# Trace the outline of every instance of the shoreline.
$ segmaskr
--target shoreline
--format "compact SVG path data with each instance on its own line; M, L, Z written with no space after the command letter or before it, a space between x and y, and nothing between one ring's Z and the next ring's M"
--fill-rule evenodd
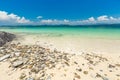
M25 35L17 34L18 37L17 40L12 41L15 42L20 42L22 44L31 45L38 44L36 45L41 45L43 47L50 48L52 50L56 49L63 52L78 54L82 52L90 52L104 54L119 54L120 52L120 40L116 39L102 39L90 38L74 37L70 36L72 37L65 37L67 36L63 37L65 36L61 37L50 37L38 35L30 35L32 34Z

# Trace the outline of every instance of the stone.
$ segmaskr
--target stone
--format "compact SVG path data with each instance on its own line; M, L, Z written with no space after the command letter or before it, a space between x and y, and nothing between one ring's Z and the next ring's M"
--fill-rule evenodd
M88 71L84 71L83 73L87 75L88 73Z
M101 79L106 80L110 80L108 78L104 77Z
M80 74L79 76L76 72L74 77L78 79L82 78L80 76Z
M108 67L111 68L115 68L115 66L110 64L109 65Z
M81 69L75 69L80 72L83 70Z
M25 79L27 80L36 80L34 78L30 77L28 78Z
M2 61L10 57L10 54L6 54L8 55L5 55L1 57L0 56L0 61Z
M20 77L20 79L22 79L23 80L26 76L25 72L24 74L23 72Z
M46 80L51 80L51 76L48 76Z
M23 64L23 61L16 61L15 62L14 61L12 65L14 66L12 67L17 67Z
M13 34L1 31L0 32L0 46L1 46L7 43L8 42L12 41L16 36Z
M18 56L16 57L20 56L20 54L22 53L18 52L13 53L16 55L14 56Z

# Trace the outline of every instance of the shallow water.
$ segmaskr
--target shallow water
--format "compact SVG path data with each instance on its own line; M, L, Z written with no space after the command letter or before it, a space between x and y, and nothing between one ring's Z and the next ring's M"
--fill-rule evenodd
M39 35L43 37L64 37L62 36L67 37L73 37L92 38L107 39L120 39L120 28L118 24L116 28L116 24L114 28L114 25L104 25L104 26L99 25L97 26L10 26L0 27L0 31L5 31L13 33L21 34L34 35Z

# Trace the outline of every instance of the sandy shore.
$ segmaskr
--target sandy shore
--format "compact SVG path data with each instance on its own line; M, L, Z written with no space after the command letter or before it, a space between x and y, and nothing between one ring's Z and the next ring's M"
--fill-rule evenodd
M71 37L67 36L69 37L64 36L66 37L62 36L63 37L51 37L47 36L35 35L17 35L22 37L18 37L18 40L14 41L16 42L20 42L21 44L25 44L30 45L37 44L42 46L45 47L52 49L56 48L57 49L64 52L75 53L75 54L77 53L78 54L82 52L91 52L98 53L103 54L101 53L106 54L106 53L109 54L120 54L120 40L114 39L108 39L92 38L76 37L72 36L74 37L69 36Z
M115 40L95 39L89 39L73 38L75 39L69 38L61 38L55 37L57 38L46 37L34 36L31 35L27 36L21 37L11 43L15 43L10 45L4 46L0 49L0 80L120 80L120 40ZM10 55L11 56L3 57L10 53ZM39 69L43 66L40 65L44 65L43 69ZM19 42L22 44L15 44L17 43L15 42ZM77 53L75 54L69 54L71 53ZM43 56L45 57L43 59L42 55ZM28 60L26 63L26 59ZM2 58L4 57L5 59ZM39 68L37 67L40 66Z

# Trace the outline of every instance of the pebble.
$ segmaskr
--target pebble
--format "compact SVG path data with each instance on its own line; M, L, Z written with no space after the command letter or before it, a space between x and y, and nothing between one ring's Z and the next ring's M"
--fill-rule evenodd
M88 71L84 71L83 73L87 75L88 73Z
M26 76L25 72L24 74L23 72L20 77L20 79L22 79L23 80Z
M109 65L108 67L111 68L115 68L115 66L110 64Z
M36 79L29 77L31 78L26 78L26 80L34 80Z
M14 66L12 67L17 67L23 64L23 61L16 61L15 62L14 61L12 65Z
M80 74L79 76L76 72L74 77L78 79L82 78L80 76Z
M83 70L81 69L75 69L80 72Z
M51 80L51 76L48 76L46 80Z
M10 57L12 55L8 54L6 55L5 55L1 57L0 58L0 62Z
M110 80L108 78L104 77L101 79L106 80Z
M22 53L18 52L13 53L16 55L14 56L18 56L16 57L20 56L20 54Z

